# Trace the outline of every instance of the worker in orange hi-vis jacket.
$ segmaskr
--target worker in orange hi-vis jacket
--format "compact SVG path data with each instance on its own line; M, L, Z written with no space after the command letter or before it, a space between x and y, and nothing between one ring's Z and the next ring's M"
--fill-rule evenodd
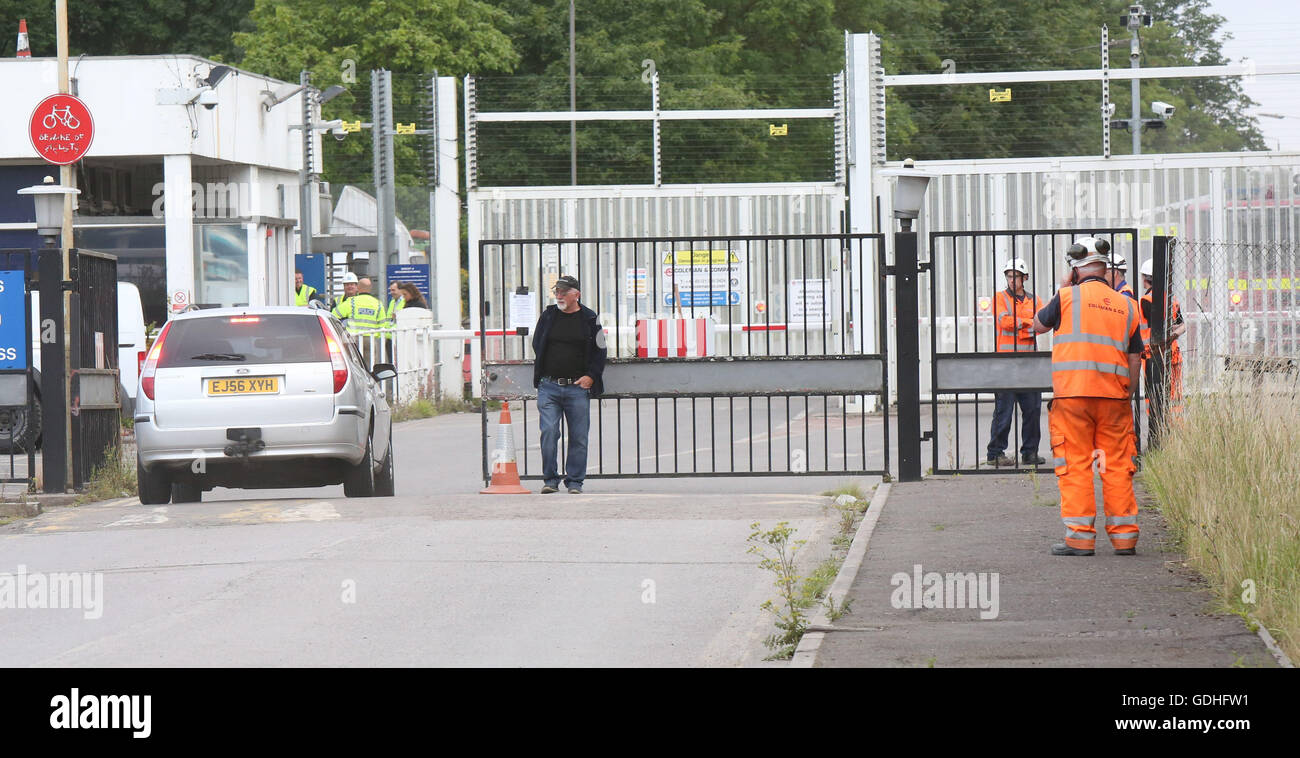
M1136 467L1131 404L1138 384L1142 346L1137 303L1113 290L1106 279L1109 244L1104 240L1084 236L1067 249L1068 269L1054 298L1035 316L1034 329L1039 333L1055 330L1052 354L1053 401L1048 405L1052 454L1061 496L1061 515L1065 528L1065 542L1052 545L1051 554L1063 556L1090 556L1094 554L1096 512L1093 485L1093 464L1097 464L1102 480L1106 532L1117 555L1134 555L1139 531L1133 479Z
M1186 331L1186 324L1182 316L1178 302L1170 295L1168 299L1170 307L1166 325L1166 337L1164 344L1168 351L1168 380L1170 407L1175 413L1179 413L1182 395L1182 360L1181 349L1177 341ZM1149 258L1142 265L1140 271L1144 292L1139 301L1141 316L1141 333L1144 349L1142 360L1144 376L1149 378L1148 361L1153 354L1153 349L1162 346L1151 344L1151 328L1150 323L1153 311L1152 276L1152 263ZM1148 401L1154 388L1148 386Z
M1022 258L1013 258L1006 261L1003 268L1008 287L994 296L996 345L996 352L1032 352L1037 350L1037 335L1033 330L1033 317L1043 305L1040 298L1025 290L1024 285L1030 271ZM1013 419L1014 408L1019 405L1022 421L1020 460L1024 465L1037 466L1047 463L1038 453L1040 438L1040 413L1042 396L1040 392L1006 390L995 393L995 407L986 454L987 463L992 466L1015 466L1015 457L1008 457L1005 452Z

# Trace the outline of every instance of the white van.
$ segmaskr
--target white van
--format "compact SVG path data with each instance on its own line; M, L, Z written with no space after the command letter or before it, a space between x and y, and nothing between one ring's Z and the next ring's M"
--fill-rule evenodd
M146 348L146 327L143 317L142 301L137 287L133 283L119 281L117 289L118 315L118 365L120 369L120 394L123 416L133 415L140 367L144 360ZM34 290L31 294L32 311L31 318L32 365L35 371L36 383L34 390L37 408L34 414L29 414L24 410L15 411L0 419L0 451L9 451L15 436L20 440L36 440L39 447L41 411L39 372L41 368L39 329L40 293Z

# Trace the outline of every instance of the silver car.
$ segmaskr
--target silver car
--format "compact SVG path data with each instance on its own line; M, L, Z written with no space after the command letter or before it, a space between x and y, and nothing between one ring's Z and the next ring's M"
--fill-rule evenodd
M324 310L296 307L248 307L201 310L175 316L164 327L141 368L135 416L139 497L143 504L200 501L202 492L217 487L254 488L308 487L343 483L347 497L389 496L395 492L390 413L381 382L397 375L392 364L377 364L371 371L341 322Z

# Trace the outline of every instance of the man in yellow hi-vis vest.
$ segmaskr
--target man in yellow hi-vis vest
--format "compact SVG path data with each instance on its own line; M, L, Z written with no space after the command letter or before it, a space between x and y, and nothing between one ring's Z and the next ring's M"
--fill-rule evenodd
M304 278L301 271L295 271L295 305L305 307L311 299L317 299L317 292L312 286L304 284Z

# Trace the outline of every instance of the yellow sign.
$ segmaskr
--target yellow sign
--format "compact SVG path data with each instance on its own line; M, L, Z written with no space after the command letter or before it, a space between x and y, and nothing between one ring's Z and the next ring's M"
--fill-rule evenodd
M664 256L663 263L676 266L703 265L721 265L729 263L739 263L740 259L736 253L725 250L697 250L691 251L681 250Z
M395 126L397 135L414 135L416 130L416 124L414 123L405 124L401 123L396 123Z
M788 136L788 124L783 124L779 126L770 123L769 128L769 136Z
M1300 290L1300 278L1284 277L1262 279L1258 278L1250 280L1242 278L1228 278L1226 288L1230 291L1265 290L1282 290L1289 291L1295 288ZM1185 280L1185 285L1188 289L1199 290L1205 290L1210 288L1210 278L1191 279Z
M345 121L342 122L342 127L345 132L351 133L360 132L362 127L362 122L358 120L353 122Z
M990 102L1010 102L1012 99L1012 93L1011 88L1007 88L1004 90L989 89L989 98Z

